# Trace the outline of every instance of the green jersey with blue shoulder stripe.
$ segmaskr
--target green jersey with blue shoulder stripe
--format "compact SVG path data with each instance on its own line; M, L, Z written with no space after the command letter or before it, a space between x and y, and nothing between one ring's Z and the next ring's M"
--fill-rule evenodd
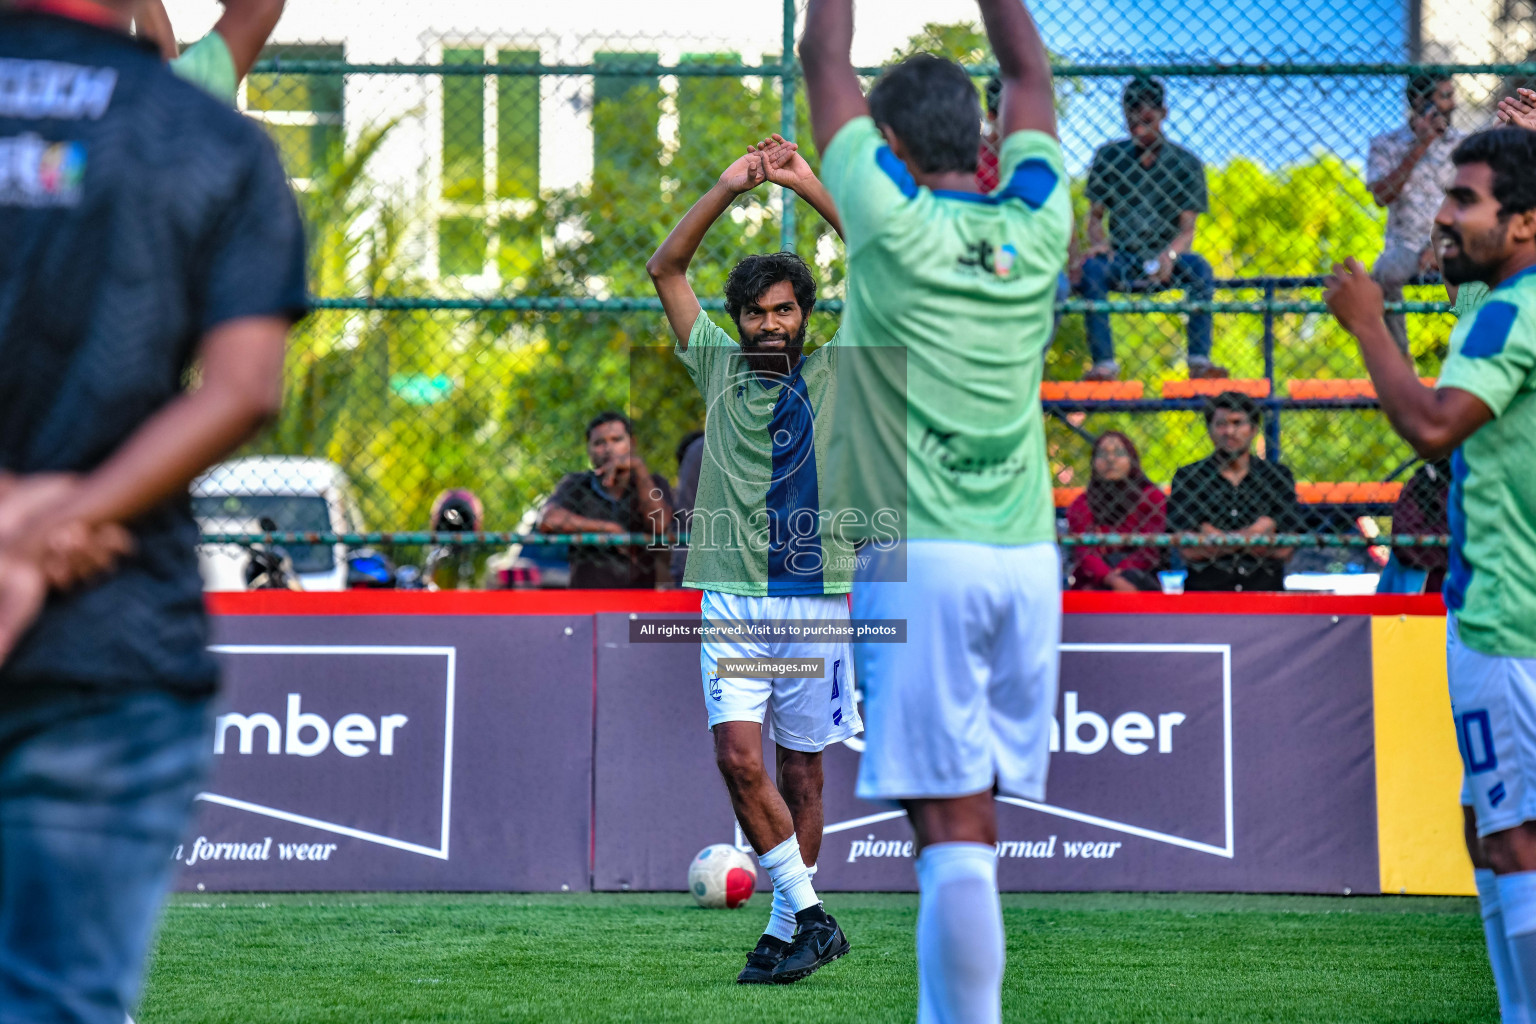
M821 174L842 218L848 270L830 473L837 486L836 504L867 524L863 537L880 538L882 517L895 517L905 539L951 539L998 545L1020 545L1055 540L1054 511L1039 396L1044 352L1052 334L1054 300L1071 230L1071 207L1061 147L1055 138L1037 131L1018 131L1005 138L999 155L1000 186L989 194L937 191L917 185L868 116L845 124L826 149Z
M692 520L684 586L749 597L846 594L851 589L854 550L835 532L824 509L822 477L840 345L837 336L805 355L788 377L760 376L748 366L738 343L701 311L685 346L675 351L697 386L706 404L705 445Z

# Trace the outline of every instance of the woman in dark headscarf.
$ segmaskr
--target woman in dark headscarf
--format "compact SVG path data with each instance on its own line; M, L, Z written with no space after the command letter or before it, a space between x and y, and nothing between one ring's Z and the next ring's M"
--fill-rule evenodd
M1152 534L1166 531L1166 495L1145 477L1136 447L1124 433L1110 430L1099 437L1094 446L1092 475L1086 490L1069 506L1067 515L1070 533L1093 533ZM1161 589L1156 572L1163 558L1159 549L1078 546L1070 550L1070 584L1071 589L1133 591Z

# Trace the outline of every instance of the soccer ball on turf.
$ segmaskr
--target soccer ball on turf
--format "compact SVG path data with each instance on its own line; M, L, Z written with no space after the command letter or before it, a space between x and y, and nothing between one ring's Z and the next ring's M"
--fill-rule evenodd
M715 844L702 849L691 862L688 873L688 887L699 906L712 909L729 908L734 909L746 903L754 892L757 876L756 866L748 855L728 844Z

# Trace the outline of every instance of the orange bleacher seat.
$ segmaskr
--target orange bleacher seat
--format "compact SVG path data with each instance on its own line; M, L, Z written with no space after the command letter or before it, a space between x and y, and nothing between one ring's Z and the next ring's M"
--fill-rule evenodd
M1093 401L1138 400L1144 397L1144 386L1141 382L1125 381L1092 382L1082 381L1046 381L1041 384L1041 400L1046 401Z
M1161 394L1164 399L1182 399L1213 396L1228 391L1238 392L1257 398L1267 398L1270 394L1270 382L1265 379L1197 379L1169 381L1163 384Z
M1396 502L1404 485L1400 482L1382 483L1376 482L1300 482L1296 486L1298 500L1303 504L1311 505L1324 504L1391 504ZM1058 508L1065 508L1084 492L1085 487L1056 487L1053 491L1054 504Z
M1301 400L1375 399L1377 395L1373 383L1368 379L1304 379L1288 381L1287 392L1291 399ZM1426 386L1434 387L1436 378L1420 378Z
M1400 494L1403 484L1399 482L1349 482L1319 483L1297 482L1298 499L1305 504L1361 504L1365 503L1386 504L1395 503Z

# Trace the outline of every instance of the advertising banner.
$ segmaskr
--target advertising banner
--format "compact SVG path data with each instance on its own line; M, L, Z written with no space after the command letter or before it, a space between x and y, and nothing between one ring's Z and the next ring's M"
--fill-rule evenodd
M215 768L187 840L177 851L179 888L219 890L680 890L692 855L712 842L744 844L714 761L697 645L636 641L645 613L226 615L216 619L215 647L226 673L219 717L209 741ZM999 800L999 879L1004 890L1380 892L1371 619L1364 615L1066 615L1050 772L1044 801ZM914 889L911 831L899 810L853 796L862 736L825 751L825 832L816 884L825 891Z
M215 650L224 668L224 688L211 742L215 768L188 840L177 851L179 888L230 890L585 890L589 883L591 782L593 621L591 616L320 616L225 616L215 619Z
M999 879L1004 890L1143 890L1314 892L1378 892L1370 620L1366 617L1082 615L1065 618L1056 725L1046 799L1041 803L1005 798L999 802ZM690 856L707 843L740 840L710 750L696 647L631 642L627 616L598 616L595 889L676 889ZM816 883L823 891L914 889L910 830L901 812L853 797L860 738L826 751L824 796L827 822Z

